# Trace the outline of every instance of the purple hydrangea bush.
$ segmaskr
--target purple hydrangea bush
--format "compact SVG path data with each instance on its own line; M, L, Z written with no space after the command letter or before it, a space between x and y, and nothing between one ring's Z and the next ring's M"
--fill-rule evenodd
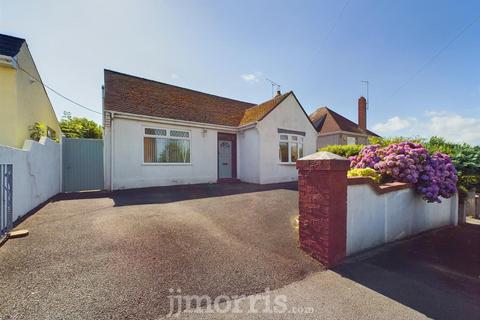
M386 147L382 147L378 145L370 145L363 148L357 156L350 157L350 164L351 168L372 168L379 172L382 176L382 180L387 181L396 181L409 183L413 185L418 193L428 202L441 202L440 197L448 198L455 194L456 190L457 177L456 170L451 160L448 155L437 152L431 155L421 144L406 141L396 144L392 144Z

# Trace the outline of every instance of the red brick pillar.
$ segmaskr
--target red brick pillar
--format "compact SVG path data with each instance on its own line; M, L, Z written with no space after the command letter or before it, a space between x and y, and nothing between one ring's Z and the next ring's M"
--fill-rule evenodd
M339 263L346 256L347 182L347 173L349 166L349 160L328 152L318 152L299 160L296 164L299 176L298 182L299 196L299 238L301 248L318 260L327 267L331 267Z

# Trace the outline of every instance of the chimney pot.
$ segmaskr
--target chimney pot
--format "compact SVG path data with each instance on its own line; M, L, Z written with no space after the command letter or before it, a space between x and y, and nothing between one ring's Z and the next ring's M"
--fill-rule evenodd
M367 103L365 97L361 96L358 100L358 127L359 125L360 129L365 130L367 129L367 109L366 107Z
M281 91L279 90L277 90L276 93L277 96L281 95Z

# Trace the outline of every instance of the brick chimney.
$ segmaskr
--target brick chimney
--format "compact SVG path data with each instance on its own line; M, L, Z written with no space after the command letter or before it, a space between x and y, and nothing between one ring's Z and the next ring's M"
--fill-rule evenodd
M361 96L358 100L358 125L361 129L366 130L367 128L367 102L365 98L366 97Z

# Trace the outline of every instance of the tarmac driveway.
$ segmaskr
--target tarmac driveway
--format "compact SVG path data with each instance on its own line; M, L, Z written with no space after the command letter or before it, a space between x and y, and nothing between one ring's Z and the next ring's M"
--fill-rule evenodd
M288 184L262 187L246 184L210 185L125 191L112 194L90 194L81 199L58 200L50 203L17 227L30 230L30 235L26 238L10 240L0 248L0 318L41 319L81 318L86 319L154 319L169 313L169 289L181 290L182 294L218 296L246 295L282 287L304 278L312 272L321 270L321 265L305 255L298 247L295 218L298 213L296 185Z

